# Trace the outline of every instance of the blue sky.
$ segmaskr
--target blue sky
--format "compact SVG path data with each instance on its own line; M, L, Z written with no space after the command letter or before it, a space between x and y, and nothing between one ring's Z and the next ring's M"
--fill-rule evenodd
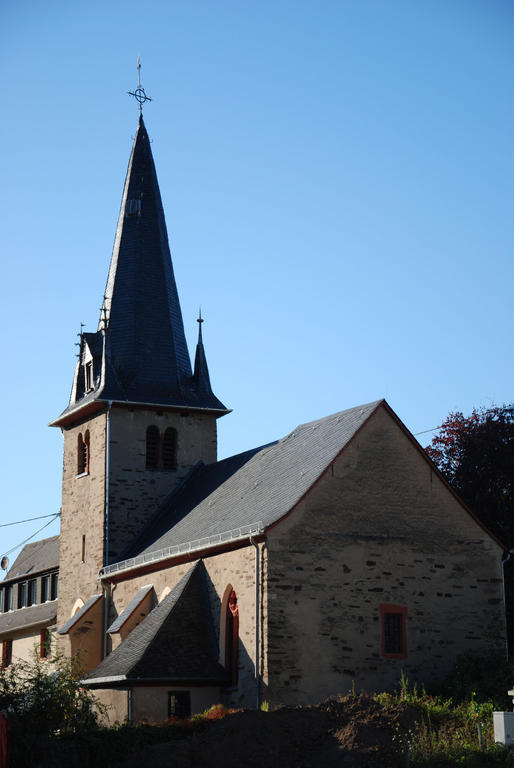
M194 352L199 304L205 317L204 336L214 391L234 412L218 422L221 457L283 436L297 424L384 396L413 433L439 425L448 412L513 400L514 182L513 128L514 5L507 0L400 0L244 1L170 0L78 3L22 0L0 6L3 120L0 129L4 185L0 191L3 283L0 392L4 409L0 461L3 495L1 524L59 511L63 438L45 425L66 407L72 381L79 323L94 331L103 294L129 154L137 123L137 106L127 94L137 84L136 59L141 55L143 84L153 100L145 109L145 123L151 136L190 351ZM0 529L2 554L35 532L44 521ZM59 532L55 522L39 535Z

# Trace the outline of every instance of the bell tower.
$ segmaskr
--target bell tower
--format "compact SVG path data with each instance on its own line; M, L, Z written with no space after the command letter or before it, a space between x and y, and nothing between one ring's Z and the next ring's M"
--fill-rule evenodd
M129 161L111 261L97 332L80 334L79 353L69 405L50 425L60 427L64 438L63 483L60 550L60 588L58 625L67 622L78 601L84 602L98 590L97 574L102 566L116 562L152 516L159 504L185 479L198 462L211 463L217 460L216 420L229 411L212 392L199 320L199 331L194 370L191 366L173 270L162 203L148 134L141 114Z

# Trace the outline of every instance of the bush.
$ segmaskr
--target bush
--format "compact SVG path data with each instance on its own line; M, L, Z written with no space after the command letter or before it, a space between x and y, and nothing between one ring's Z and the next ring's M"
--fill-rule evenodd
M98 709L94 707L94 698L91 692L80 685L81 670L76 660L69 661L62 659L55 660L51 666L36 653L30 662L18 662L0 671L0 710L7 711L8 725L8 753L9 765L18 768L36 765L48 748L52 738L58 734L89 731L98 727Z
M456 703L468 701L475 697L477 701L491 701L497 710L512 710L512 701L506 692L514 687L514 661L506 661L502 654L484 654L469 652L459 656L454 667L438 687L436 692L442 696L450 698Z

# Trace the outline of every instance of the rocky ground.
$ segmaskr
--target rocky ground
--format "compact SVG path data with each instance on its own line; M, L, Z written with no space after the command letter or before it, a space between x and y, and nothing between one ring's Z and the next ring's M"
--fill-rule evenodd
M189 739L176 740L151 746L123 761L124 768L140 768L147 765L157 768L262 768L272 765L281 768L331 768L337 766L352 768L393 768L405 765L401 734L407 733L415 725L416 710L404 704L387 710L371 698L360 696L339 701L329 701L314 707L294 708L285 707L269 712L247 710L228 715L223 719L209 723L206 728Z

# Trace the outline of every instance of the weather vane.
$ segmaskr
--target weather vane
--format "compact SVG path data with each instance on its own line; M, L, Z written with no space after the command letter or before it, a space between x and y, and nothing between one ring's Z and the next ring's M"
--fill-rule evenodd
M138 80L138 85L134 92L129 91L128 94L133 96L139 104L139 114L142 115L142 105L147 101L153 101L150 97L146 95L144 88L141 86L140 69L141 71L140 56L137 60Z

